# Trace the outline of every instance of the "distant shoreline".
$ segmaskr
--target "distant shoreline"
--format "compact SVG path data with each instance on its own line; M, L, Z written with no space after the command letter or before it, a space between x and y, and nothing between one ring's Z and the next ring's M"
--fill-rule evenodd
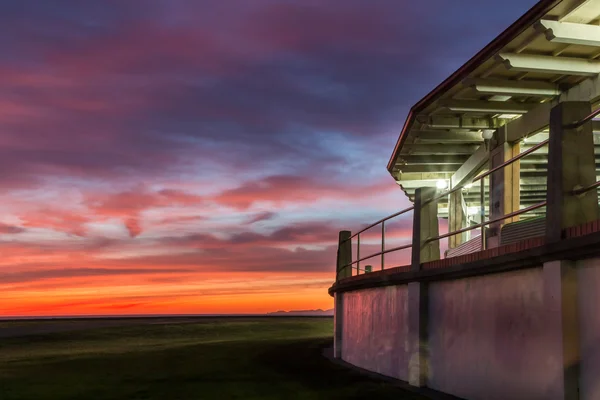
M0 317L0 322L21 321L59 320L74 320L127 319L153 319L176 318L332 318L332 315L314 314L315 315L296 314L290 312L285 314L281 313L263 314L161 314L127 315L93 315L37 316L12 316Z

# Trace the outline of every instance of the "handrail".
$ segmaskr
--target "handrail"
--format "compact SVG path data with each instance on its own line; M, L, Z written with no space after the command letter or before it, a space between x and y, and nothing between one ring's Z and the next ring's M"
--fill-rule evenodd
M503 168L536 151L550 142L548 138L525 151L512 158L493 168L481 174L476 177L470 182L471 184L480 180ZM447 196L459 190L463 189L467 185L461 185L442 193L434 197L423 202L423 206L434 201Z
M473 179L473 182L477 181L486 177L497 171L502 168L503 168L524 157L536 151L549 143L549 139L546 139L527 150L497 166L480 175Z
M509 218L546 206L547 202L544 201L539 203L525 208L502 216L488 221L455 231L444 234L431 238L426 239L423 243L424 244L437 240L442 239L462 233L483 227L490 224L502 221Z
M579 195L587 192L600 186L600 181L598 181L593 184L586 187L581 188L572 190L571 193L574 195Z
M412 206L393 214L378 221L364 228L360 231L356 233L349 238L341 242L343 243L354 238L377 225L384 222L388 220L396 217L410 211L414 210L414 206Z
M578 121L576 121L570 124L564 125L563 128L568 129L575 129L592 120L592 119L600 114L600 108L599 108L587 116L582 119Z
M401 250L409 248L413 246L412 243L406 245L400 246L390 249L389 249L376 253L370 255L354 261L350 263L343 266L342 268L345 268L361 262L371 258L385 254L392 252Z
M384 269L384 255L391 252L406 249L412 247L412 244L405 245L385 250L385 222L391 219L415 209L416 207L412 206L381 219L367 226L341 242L342 244L352 240L353 238L357 238L357 260L351 262L341 268L351 267L355 265L358 273L361 271L360 266L361 262L374 257L381 256L381 269ZM360 235L366 231L378 225L382 223L382 236L381 251L364 257L360 257ZM471 180L470 184L481 180L481 205L482 221L485 217L483 204L484 190L484 179L499 170L538 150L549 143L548 138L497 166L477 176ZM424 244L441 239L483 227L487 225L507 219L527 212L545 206L547 202L543 202L538 204L507 214L499 218L487 221L462 229L427 239ZM423 206L464 188L466 184L453 188L422 202ZM586 117L588 120L600 113L600 110L596 114ZM482 231L482 243L485 242L485 236ZM600 182L597 183L594 187L600 186ZM588 187L585 191L589 190L593 187Z

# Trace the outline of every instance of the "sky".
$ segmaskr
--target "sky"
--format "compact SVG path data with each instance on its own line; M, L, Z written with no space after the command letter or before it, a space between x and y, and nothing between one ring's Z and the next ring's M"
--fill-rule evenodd
M411 1L389 0L56 0L0 0L0 316L68 315L260 313L279 310L333 308L327 289L334 281L338 230L355 230L410 204L385 168L410 107L530 8L534 0L429 0ZM388 225L387 246L410 242L411 214ZM380 238L377 230L364 236L362 254L377 250ZM407 251L386 257L386 267L407 264Z

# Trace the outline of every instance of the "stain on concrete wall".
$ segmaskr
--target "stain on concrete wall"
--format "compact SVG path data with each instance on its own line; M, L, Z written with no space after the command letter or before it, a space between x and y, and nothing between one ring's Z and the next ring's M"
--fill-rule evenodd
M545 317L542 267L534 269L468 278L460 280L432 283L429 288L429 337L430 365L428 387L473 400L525 400L548 399L547 392L552 380L561 378L562 369L553 363L544 335Z
M583 400L600 400L600 287L600 259L590 259L577 262L578 272L578 299L580 326L580 351L581 357L580 398Z
M344 313L343 324L342 357L345 361L365 369L406 381L408 377L408 349L407 338L408 334L407 317L407 286L392 286L362 290L344 293Z

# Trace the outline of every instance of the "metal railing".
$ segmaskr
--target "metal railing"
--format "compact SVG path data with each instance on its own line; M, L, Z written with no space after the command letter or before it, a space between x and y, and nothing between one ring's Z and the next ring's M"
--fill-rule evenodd
M578 128L584 124L593 120L593 118L599 115L600 113L600 108L598 108L598 109L594 111L587 116L582 119L581 120L572 122L571 124L563 125L563 128L568 129L574 129Z
M412 247L412 244L400 246L385 250L385 222L406 213L414 210L414 205L384 218L364 228L347 239L342 242L343 243L351 240L356 237L357 239L357 260L351 262L342 267L344 268L351 267L356 264L357 275L361 272L360 266L360 262L379 256L381 256L381 269L384 270L385 260L385 254L405 249ZM382 236L381 245L381 252L374 253L362 258L360 256L360 235L363 233L381 223L381 232Z
M452 188L422 202L422 206L429 204L465 188L467 186L479 181L481 185L480 188L480 211L481 223L426 239L421 245L477 229L481 229L481 249L484 250L486 246L485 226L505 220L531 211L546 206L546 201L522 209L485 222L485 178L515 162L538 150L549 143L549 139L546 139L497 166L475 177L470 182ZM340 243L342 244L355 238L357 239L357 259L343 266L344 269L356 265L356 270L359 275L361 271L366 272L368 271L360 268L360 263L366 260L379 256L381 257L381 268L383 271L385 264L385 254L413 247L413 243L400 246L389 249L385 249L385 222L408 212L412 211L416 208L412 206L369 225ZM381 251L362 257L360 255L360 235L381 223L381 232L382 236L381 245ZM599 181L596 186L600 186Z
M482 222L485 218L485 178L496 172L538 150L549 143L549 139L546 139L523 152L495 167L473 178L470 184L480 181L480 216ZM481 228L487 225L507 219L544 206L546 202L542 205L537 205L520 210L514 213L506 214L510 216L496 220L481 223L476 225L439 236L437 239L445 238L476 229ZM423 205L425 205L463 189L466 185L460 185L423 202ZM481 249L484 250L486 246L486 241L485 230L481 229ZM436 240L434 238L428 241Z
M463 189L467 186L480 181L480 223L429 238L418 245L423 246L431 242L474 230L481 229L481 249L486 250L485 226L500 222L546 206L547 200L516 211L485 221L485 178L549 144L549 139L546 139L497 166L476 176L467 184L458 185L450 189L423 201L421 207L431 203ZM374 257L381 256L381 269L384 269L385 254L413 247L413 243L385 250L385 222L415 209L413 206L388 216L364 228L341 243L357 238L357 259L342 267L344 269L356 265L357 275L360 271L367 272L367 269L360 269L360 263ZM381 223L381 251L360 258L360 235ZM600 115L600 108L580 120L562 126L566 129L576 129L584 124L592 121L596 116ZM600 180L588 186L574 189L570 193L574 195L580 195L600 187Z

